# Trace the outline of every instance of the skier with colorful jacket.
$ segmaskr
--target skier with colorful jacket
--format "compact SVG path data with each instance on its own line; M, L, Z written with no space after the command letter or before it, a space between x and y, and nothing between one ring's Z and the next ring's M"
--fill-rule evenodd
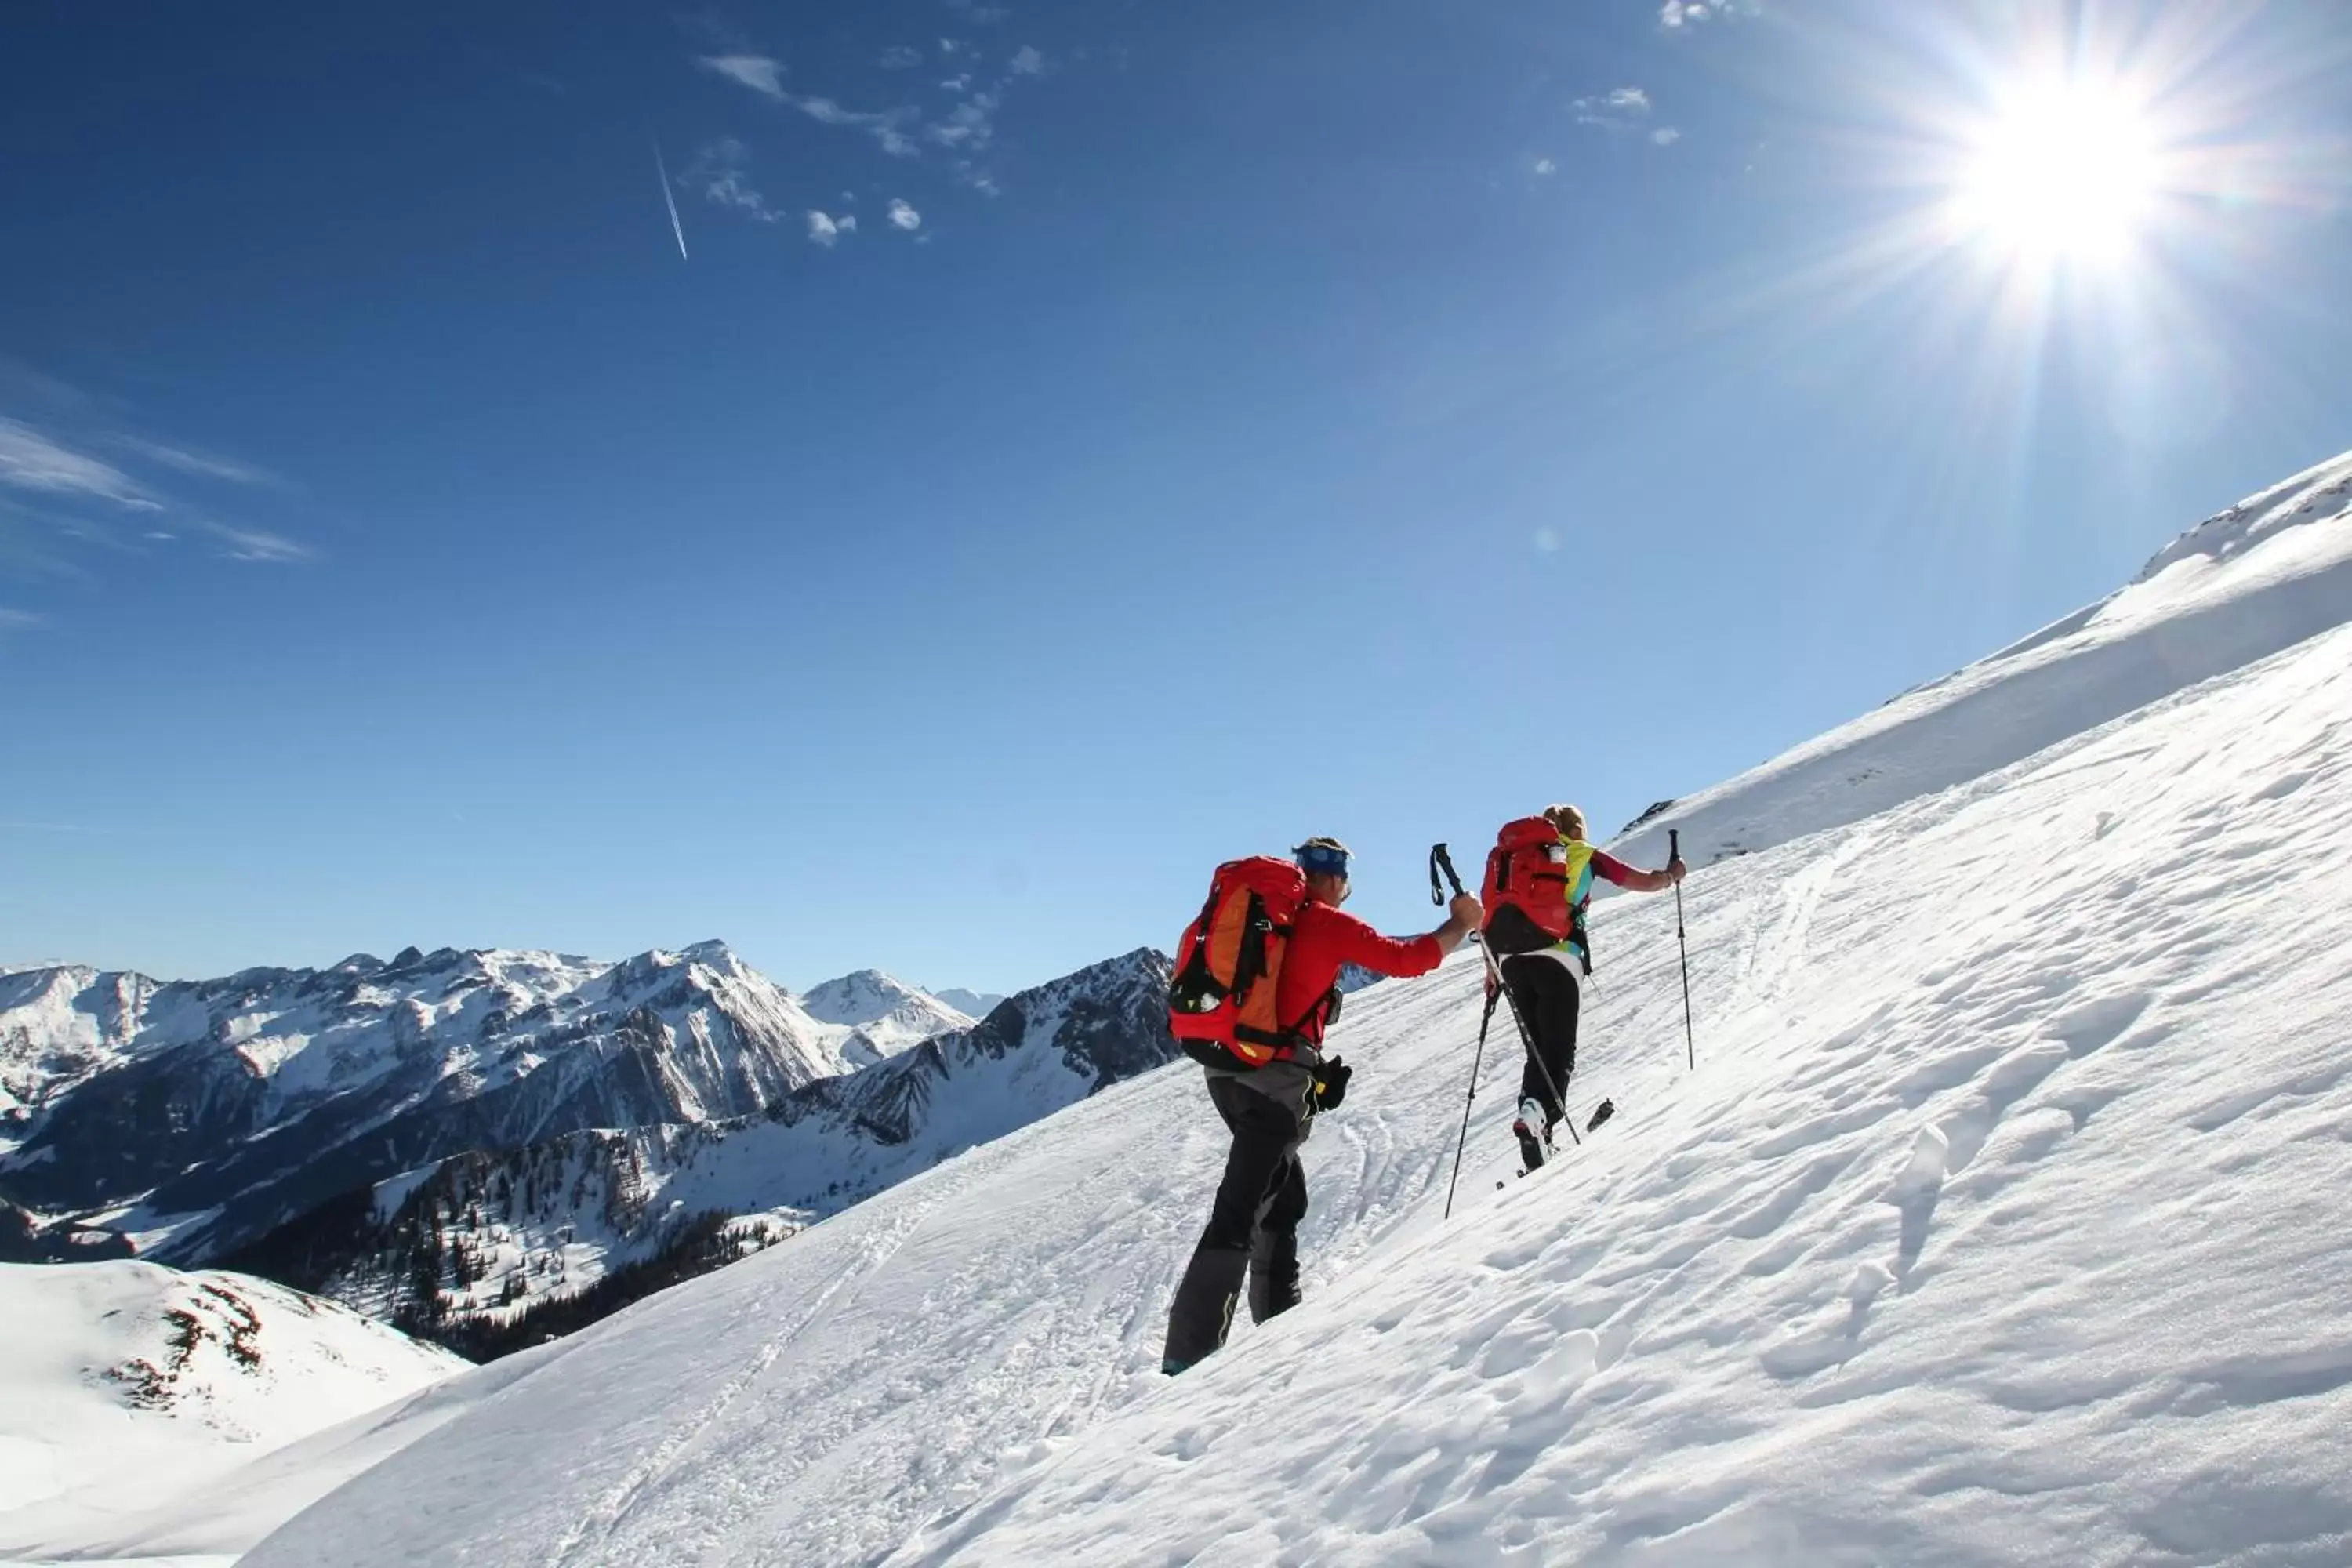
M1683 880L1686 867L1677 856L1660 872L1633 868L1585 842L1585 816L1575 805L1559 805L1505 826L1489 858L1480 900L1485 911L1482 937L1496 960L1514 1009L1529 1039L1530 1058L1524 1067L1518 1113L1512 1126L1528 1170L1544 1163L1554 1127L1566 1110L1561 1098L1574 1068L1581 985L1592 972L1586 914L1595 876L1633 891L1663 891Z
M1184 1049L1205 1068L1207 1093L1234 1137L1213 1207L1171 1304L1161 1371L1178 1374L1223 1345L1245 1281L1252 1321L1262 1322L1301 1300L1296 1231L1308 1206L1300 1151L1318 1113L1339 1106L1351 1070L1339 1057L1324 1058L1320 1044L1339 1006L1339 975L1350 963L1384 976L1426 973L1479 926L1480 900L1465 895L1454 899L1444 925L1409 940L1387 937L1339 908L1350 892L1348 847L1318 836L1294 849L1295 864L1264 857L1221 866L1207 905L1179 942L1170 1026Z

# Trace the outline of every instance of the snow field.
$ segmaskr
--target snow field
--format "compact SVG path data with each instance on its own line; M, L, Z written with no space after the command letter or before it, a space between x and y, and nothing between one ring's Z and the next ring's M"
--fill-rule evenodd
M188 1507L254 1458L347 1418L427 1388L466 1367L465 1362L347 1310L254 1278L219 1271L188 1274L144 1262L121 1260L89 1264L0 1265L0 1322L6 1325L8 1361L0 1379L0 1559L110 1545L125 1522L153 1510ZM184 1549L198 1552L241 1550L285 1516L280 1511L224 1545L213 1538Z
M1226 1140L1190 1067L1151 1073L915 1178L767 1252L549 1348L534 1370L296 1519L247 1559L251 1568L313 1563L2343 1563L2352 1548L2352 1359L2341 1211L2352 1155L2352 630L2338 630L1936 795L1702 870L1687 887L1700 1070L1685 1074L1672 900L1621 899L1604 908L1573 1106L1615 1098L1618 1119L1547 1171L1507 1187L1515 1043L1497 1023L1454 1220L1438 1223L1478 1016L1476 957L1356 997L1332 1042L1362 1069L1308 1145L1307 1303L1172 1383L1154 1373L1170 1292L1207 1208Z
M892 1564L1113 1561L1220 1563L2341 1563L2352 1558L2352 1351L2341 1206L2352 1164L2352 631L2345 631L1958 790L1693 881L1702 1071L1684 1081L1673 1071L1671 911L1622 900L1608 911L1618 997L1597 1005L1584 1082L1617 1094L1622 1117L1585 1150L1499 1195L1466 1178L1468 1221L1398 1234L1308 1305L1090 1433L1080 1447L911 1540ZM1472 1014L1476 972L1455 964L1443 981Z

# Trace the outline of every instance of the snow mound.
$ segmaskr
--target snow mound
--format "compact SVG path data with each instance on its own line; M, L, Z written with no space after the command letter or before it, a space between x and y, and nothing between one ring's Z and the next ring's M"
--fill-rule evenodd
M1348 1102L1308 1142L1307 1300L1177 1381L1155 1375L1167 1301L1215 1184L1225 1138L1189 1066L1147 1074L919 1175L755 1258L637 1306L303 1514L252 1553L247 1566L415 1563L1032 1564L1060 1562L1818 1563L2343 1563L2352 1543L2352 1334L2340 1310L2352 1140L2352 629L2337 629L1941 791L1702 870L1686 889L1699 1070L1686 1073L1673 901L1622 900L1601 913L1611 968L1589 1003L1575 1101L1616 1100L1612 1122L1532 1179L1510 1182L1508 1051L1489 1049L1455 1215L1438 1220L1474 1052L1480 974L1471 957L1358 998L1334 1043L1360 1066Z
M254 1458L465 1371L466 1363L346 1310L254 1278L225 1272L184 1273L153 1264L125 1260L51 1266L0 1265L0 1321L6 1324L6 1361L0 1368L0 1554L79 1552L132 1513L200 1492ZM188 1550L239 1550L285 1516L281 1512L225 1549L215 1542Z

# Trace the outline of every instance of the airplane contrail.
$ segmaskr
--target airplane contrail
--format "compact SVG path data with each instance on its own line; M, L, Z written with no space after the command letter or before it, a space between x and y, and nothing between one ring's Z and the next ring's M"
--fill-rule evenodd
M688 259L688 250L665 162L656 139L654 144L657 168L666 202L682 259Z

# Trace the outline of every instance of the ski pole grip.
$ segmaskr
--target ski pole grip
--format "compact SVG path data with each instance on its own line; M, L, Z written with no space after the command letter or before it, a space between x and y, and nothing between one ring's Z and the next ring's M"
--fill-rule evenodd
M1448 847L1444 841L1432 846L1431 856L1433 904L1443 904L1444 900L1440 891L1438 879L1441 870L1446 882L1451 885L1454 897L1464 895L1465 889L1451 859Z
M1670 860L1680 859L1679 847L1679 837L1678 830L1669 829L1670 849Z

